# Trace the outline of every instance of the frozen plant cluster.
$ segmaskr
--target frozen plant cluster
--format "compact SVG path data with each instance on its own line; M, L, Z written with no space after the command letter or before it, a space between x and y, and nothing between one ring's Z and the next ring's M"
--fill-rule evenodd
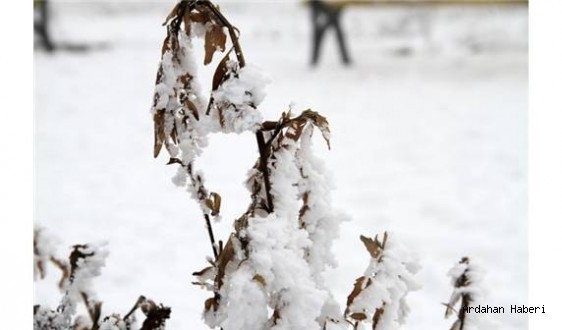
M484 288L484 271L477 262L467 257L464 257L451 268L447 274L451 278L451 283L454 288L448 302L445 317L449 317L455 313L455 306L457 306L456 314L457 318L452 325L451 330L467 330L498 329L498 323L487 316L487 314L466 312L469 308L480 305L486 300L484 296L486 291Z
M53 310L47 307L38 305L34 306L34 329L39 330L62 330L74 328L87 327L90 322L84 317L75 317L77 310L77 306L81 300L84 302L89 312L99 311L101 307L101 303L96 298L95 292L92 288L92 280L101 274L101 269L105 264L105 260L108 254L107 250L103 248L103 244L75 245L69 259L69 263L63 263L59 261L55 264L60 267L63 272L63 279L61 283L62 298L57 308ZM42 230L37 231L37 228L34 242L36 247L44 245L46 239ZM35 261L36 268L41 261L41 255L46 251L36 248ZM56 260L54 256L50 254L49 261Z
M406 302L406 297L409 292L421 288L413 276L421 269L416 258L401 244L396 240L395 236L385 232L383 242L379 241L377 236L374 240L362 236L361 238L371 256L370 263L363 276L356 280L354 289L348 298L345 314L348 319L361 322L372 323L372 328L379 330L389 330L398 329L405 324L405 319L409 312L409 308Z
M379 309L385 309L376 329L394 329L407 315L406 294L417 287L413 278L417 265L403 247L394 242L379 247L382 254L372 261L363 279L377 284L364 286L352 305L342 314L322 276L327 268L337 266L331 247L339 232L340 223L348 217L333 209L330 194L333 186L324 164L312 151L312 137L316 128L329 146L330 132L327 119L312 110L306 110L296 117L289 111L276 121L264 121L257 108L265 96L264 87L270 80L257 69L246 64L237 37L238 33L210 1L179 1L166 20L168 32L162 46L162 56L157 75L152 112L155 130L154 157L158 156L163 147L169 153L169 164L178 164L178 170L172 181L177 185L187 188L192 198L199 203L214 255L207 259L210 265L195 273L197 285L210 292L212 296L205 301L203 317L209 327L227 330L299 330L358 327L357 320L347 314L352 310L353 317L363 313L372 319ZM221 196L207 189L202 171L195 169L195 162L207 145L207 136L212 133L234 133L250 132L256 135L259 157L247 176L246 185L251 196L251 203L243 214L233 222L233 232L226 241L215 241L211 220L220 218ZM202 96L194 59L193 38L202 37L205 42L205 65L211 63L214 54L226 50L226 32L230 37L232 46L216 68L208 101ZM234 50L235 60L229 57Z

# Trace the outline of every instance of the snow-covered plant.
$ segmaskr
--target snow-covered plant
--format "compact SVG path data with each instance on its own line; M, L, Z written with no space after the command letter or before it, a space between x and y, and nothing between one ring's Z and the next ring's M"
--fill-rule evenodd
M55 265L62 270L63 276L59 284L62 294L60 302L55 309L39 305L34 305L34 330L134 330L135 320L134 312L140 307L146 317L140 330L164 330L165 320L170 316L170 308L159 305L141 296L131 311L122 318L119 314L112 314L102 318L101 313L102 302L98 299L92 285L93 279L101 274L101 269L104 265L108 253L103 244L96 244L74 245L67 261L54 256L55 246L51 237L45 233L44 228L36 227L34 231L34 259L35 279L45 278L47 261L51 261ZM79 302L83 303L88 313L88 317L76 315Z
M47 273L47 264L51 263L57 267L63 273L58 285L61 290L65 279L69 277L69 271L70 267L66 260L62 259L56 255L56 246L57 244L55 240L51 235L47 234L45 228L35 225L34 228L34 280L44 279Z
M273 329L279 330L320 329L337 326L346 327L350 325L345 319L363 313L378 324L377 329L389 329L402 322L407 310L404 300L406 293L415 287L412 275L417 269L398 244L392 243L381 258L386 242L379 248L381 254L374 258L364 278L372 282L376 278L377 284L372 286L362 282L360 289L365 291L354 304L348 303L348 311L342 315L329 290L323 282L322 273L328 267L336 265L330 246L339 233L339 225L346 217L332 208L330 197L331 185L323 164L312 152L312 135L316 128L330 147L330 133L327 118L309 109L296 116L291 109L275 121L264 121L257 108L265 96L264 88L268 80L259 70L246 64L238 38L239 32L209 0L184 0L177 3L165 21L167 35L163 43L152 108L154 124L154 158L165 148L169 155L168 164L178 164L178 170L172 181L177 185L186 188L200 206L214 257L208 258L209 266L192 274L198 279L193 283L211 292L211 296L205 301L203 317L208 326L228 330L250 330ZM215 239L212 220L220 218L221 196L206 187L203 172L195 168L195 161L207 145L208 134L219 133L238 133L249 132L255 134L259 156L245 182L251 196L251 203L243 214L234 221L234 230L225 243ZM215 69L209 99L202 95L195 61L194 40L198 37L204 37L204 65L210 64L216 52L227 52ZM231 50L226 51L228 38Z
M448 318L455 313L455 306L459 304L458 310L456 314L457 318L451 327L451 330L473 330L480 329L477 324L482 321L476 319L475 313L469 313L470 307L477 306L479 301L481 301L482 291L482 271L470 261L469 257L463 257L454 267L449 270L448 275L451 279L451 283L454 289L447 304L445 304L446 308L445 317Z
M372 330L385 330L398 329L404 322L409 310L405 299L408 292L420 288L419 284L414 280L414 275L420 268L417 262L407 250L393 238L393 240L385 231L382 242L378 240L378 235L373 239L364 236L360 237L371 257L371 261L363 276L356 279L353 290L347 299L347 307L345 311L346 320L354 325L354 329L358 328L361 322L372 323Z

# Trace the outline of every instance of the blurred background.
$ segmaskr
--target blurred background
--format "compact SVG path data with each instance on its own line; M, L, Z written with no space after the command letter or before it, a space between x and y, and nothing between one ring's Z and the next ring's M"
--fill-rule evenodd
M358 237L390 231L418 254L422 268L418 278L424 288L409 295L411 310L406 329L447 329L451 322L442 318L452 288L445 273L464 255L472 257L486 270L487 305L504 306L527 304L527 95L528 11L526 1L341 1L327 5L302 1L217 1L222 11L241 32L240 40L247 62L261 67L271 78L265 102L259 107L266 119L274 120L292 104L296 111L312 108L328 117L333 135L331 151L318 139L315 147L334 176L333 204L352 218L342 225L340 238L333 247L340 265L326 274L326 282L342 306L356 278L362 274L370 259ZM36 0L34 16L36 23L34 64L35 134L35 221L57 236L64 255L72 244L105 240L111 253L102 275L95 284L105 312L127 313L140 293L172 307L171 329L206 329L200 316L207 293L190 284L192 272L205 267L205 256L211 254L200 213L187 194L169 181L176 169L164 165L168 159L152 159L152 118L149 112L161 44L167 30L161 25L175 1L89 1L49 1L46 8ZM223 195L222 222L214 226L218 236L224 240L231 230L231 221L245 210L250 198L242 184L257 155L253 134L214 136L197 166L206 170L209 188ZM50 269L48 279L35 283L35 303L58 304L57 269ZM508 313L495 316L495 329L528 329L526 316ZM202 78L208 90L216 61L202 71ZM314 61L315 29L318 52Z

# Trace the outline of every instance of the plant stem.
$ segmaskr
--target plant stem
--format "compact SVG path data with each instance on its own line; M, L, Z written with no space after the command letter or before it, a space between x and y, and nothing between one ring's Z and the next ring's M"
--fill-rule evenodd
M273 212L273 203L271 193L271 185L269 179L269 175L268 171L267 164L268 155L266 145L264 139L263 132L258 130L256 133L257 142L260 155L260 169L262 173L264 180L265 189L267 201L268 210L268 214L269 213Z
M209 215L208 214L204 214L207 229L210 241L211 241L213 253L216 261L217 259L218 261L218 252L216 248L215 240Z

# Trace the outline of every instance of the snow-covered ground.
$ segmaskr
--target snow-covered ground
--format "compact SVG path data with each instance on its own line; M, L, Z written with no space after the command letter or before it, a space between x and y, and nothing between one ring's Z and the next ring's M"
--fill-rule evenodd
M333 172L337 187L333 194L334 206L347 212L353 220L342 225L341 236L334 248L340 265L325 277L342 306L355 278L362 274L370 258L358 238L360 234L372 236L389 229L418 254L422 267L418 277L424 288L408 296L412 309L406 329L446 329L452 321L442 319L451 288L446 271L465 254L479 260L487 273L484 283L488 288L487 305L506 306L527 303L527 9L522 7L482 7L418 8L370 7L352 8L343 16L354 66L346 68L339 65L333 36L328 34L320 67L309 68L309 13L301 3L247 2L223 4L222 10L242 32L241 41L247 60L262 67L273 79L261 108L266 118L275 119L294 101L297 109L313 108L329 117L333 136L330 152L318 138L316 148ZM171 329L205 329L200 316L207 293L190 284L192 271L201 269L211 251L196 203L169 181L176 169L164 166L166 159L152 159L152 120L149 113L160 46L166 31L161 25L169 4L147 3L128 6L56 2L54 8L53 34L56 41L94 44L92 51L48 54L38 51L35 55L35 221L59 236L63 249L75 243L107 240L111 254L96 287L106 312L127 312L140 293L172 307ZM215 226L219 237L226 239L232 219L244 211L250 199L242 183L257 154L253 135L212 136L211 144L198 165L206 169L209 187L223 195L223 222ZM48 280L35 283L35 302L56 305L58 296L54 283L58 272L51 268ZM496 316L503 329L527 329L527 317L509 313Z

